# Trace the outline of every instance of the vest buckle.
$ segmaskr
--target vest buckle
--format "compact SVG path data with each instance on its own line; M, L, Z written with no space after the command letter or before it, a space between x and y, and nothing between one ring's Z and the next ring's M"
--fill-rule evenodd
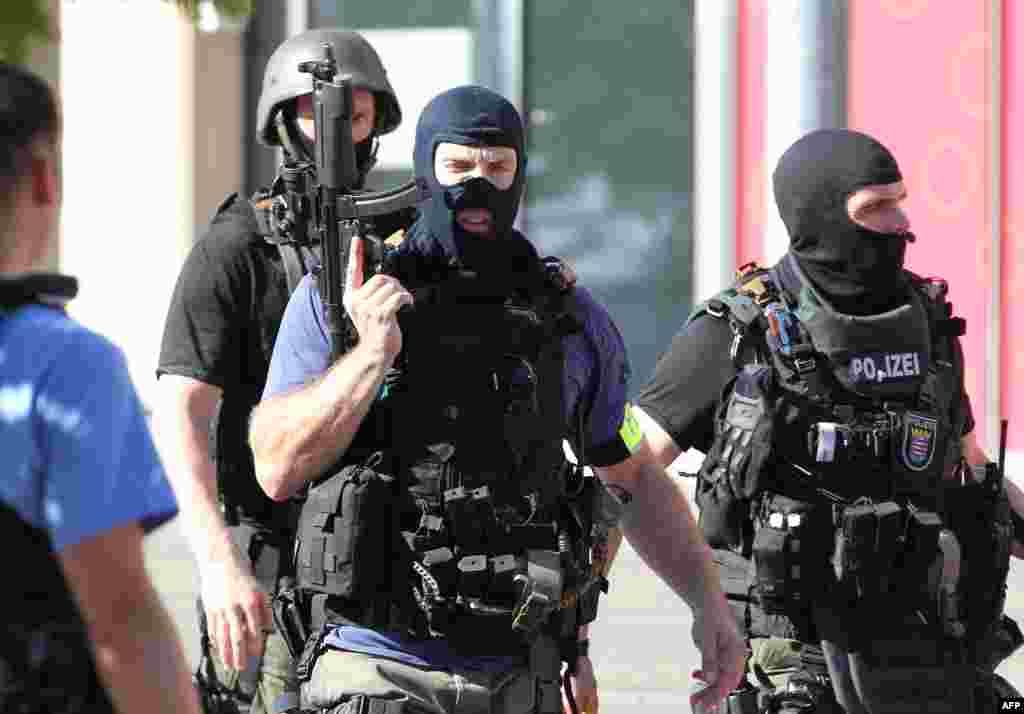
M816 366L816 363L813 357L798 357L793 360L794 366L799 374L804 375L815 370Z

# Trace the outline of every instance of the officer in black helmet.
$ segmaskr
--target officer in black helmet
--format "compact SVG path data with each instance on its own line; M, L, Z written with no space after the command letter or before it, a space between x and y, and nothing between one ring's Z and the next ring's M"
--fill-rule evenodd
M361 184L376 161L377 141L379 137L396 129L402 118L398 101L379 56L372 46L359 33L334 29L317 29L305 32L284 42L268 60L257 110L257 128L261 142L269 146L282 146L290 157L312 160L313 134L313 111L310 75L297 71L298 64L306 60L323 58L323 45L330 44L338 67L338 76L349 76L354 90L353 135Z
M1010 555L1022 552L1012 536L1024 509L1022 494L978 445L959 341L966 324L953 313L944 280L919 277L904 268L905 251L914 238L903 205L908 190L893 154L871 136L842 128L813 131L786 149L773 174L775 199L791 239L788 253L770 269L744 265L734 285L695 309L641 393L638 410L648 441L663 464L692 447L706 453L696 486L702 526L722 575L724 587L751 646L750 682L731 694L726 712L759 712L988 714L1011 688L992 671L1021 641L1019 629L1002 614Z
M200 572L204 655L196 680L209 702L250 701L253 714L283 710L290 705L288 685L293 665L284 642L274 631L270 599L290 574L293 522L292 507L266 499L256 482L245 434L249 411L262 392L277 329L292 288L318 261L318 245L310 240L309 217L286 210L301 203L289 200L289 190L312 178L314 132L311 76L297 70L301 62L324 58L324 44L331 46L341 76L351 77L354 103L352 125L361 185L374 164L379 138L395 129L402 119L399 103L378 54L361 34L337 29L315 29L281 43L267 63L256 115L260 143L283 149L283 163L272 187L248 200L233 193L222 203L205 234L196 243L181 270L168 312L157 373L159 402L155 415L156 429L183 512L183 523Z

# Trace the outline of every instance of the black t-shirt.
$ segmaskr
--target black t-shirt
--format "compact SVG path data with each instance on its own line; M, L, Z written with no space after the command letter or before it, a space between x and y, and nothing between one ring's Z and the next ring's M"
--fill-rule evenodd
M733 335L727 320L704 314L683 327L674 338L668 351L659 358L652 376L639 395L637 404L670 435L677 446L684 452L691 447L706 453L714 437L714 416L726 384L737 373L729 354ZM965 391L966 416L964 435L976 428L969 400Z
M256 480L252 454L247 441L248 415L262 394L277 333L289 296L284 266L278 248L268 243L258 232L254 211L245 199L230 196L217 213L205 234L193 247L179 274L166 320L157 373L189 377L221 388L223 393L217 417L215 448L218 465L218 479L227 493L224 500L248 520L270 525L288 517L286 509L280 508L264 494Z
M194 246L180 272L170 304L164 331L157 374L172 374L189 377L220 387L227 398L235 396L253 404L260 400L277 331L289 297L284 269L279 251L260 236L253 211L246 200L232 196L220 209L206 232Z
M737 373L729 354L733 336L727 320L705 315L683 326L673 339L668 351L658 359L652 377L639 394L637 404L667 432L682 452L693 447L706 453L714 437L714 414L725 384Z

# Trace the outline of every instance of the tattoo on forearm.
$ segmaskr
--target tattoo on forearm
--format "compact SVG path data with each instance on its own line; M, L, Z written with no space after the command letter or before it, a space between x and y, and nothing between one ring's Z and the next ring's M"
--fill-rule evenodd
M606 484L607 489L620 505L627 505L633 500L633 495L625 488L617 484Z

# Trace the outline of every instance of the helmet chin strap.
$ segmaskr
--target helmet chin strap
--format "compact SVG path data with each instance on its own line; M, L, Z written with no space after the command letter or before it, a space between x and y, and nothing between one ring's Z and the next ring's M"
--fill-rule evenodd
M374 129L366 140L355 145L356 161L359 172L359 187L363 187L367 175L377 163L377 157L379 146L379 139Z
M312 147L302 135L293 118L289 117L283 111L277 113L274 122L276 132L286 155L286 162L303 162L316 163L312 154Z
M285 111L277 112L274 122L275 130L286 155L285 162L306 163L315 164L315 159L313 155L314 145L303 135L294 118L288 115ZM366 140L355 145L355 155L358 172L357 184L352 188L361 189L370 170L376 165L379 146L379 139L374 130Z

